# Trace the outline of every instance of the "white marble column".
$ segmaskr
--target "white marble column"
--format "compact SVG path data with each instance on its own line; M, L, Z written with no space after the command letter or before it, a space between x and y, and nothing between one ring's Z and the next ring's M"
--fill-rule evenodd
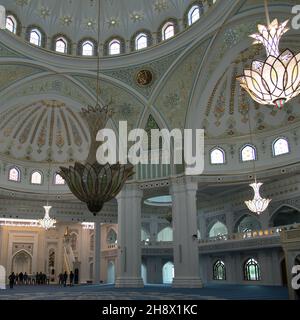
M100 282L100 269L101 249L101 226L100 222L95 221L94 234L94 239L95 243L94 248L94 282L95 284L99 284Z
M136 288L144 286L141 276L141 211L142 191L138 189L138 186L134 184L126 184L123 189L117 197L118 203L118 255L117 274L115 286L119 288L124 287L129 287Z
M199 257L198 242L196 237L197 233L197 216L196 199L197 183L192 181L192 177L184 177L171 180L172 209L173 221L173 237L175 276L173 280L173 287L198 288L202 287L202 283L199 272Z

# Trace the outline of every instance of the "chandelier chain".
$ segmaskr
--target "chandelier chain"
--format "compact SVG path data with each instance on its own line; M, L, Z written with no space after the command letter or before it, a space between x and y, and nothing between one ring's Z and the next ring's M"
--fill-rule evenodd
M99 105L100 95L100 57L100 16L101 10L100 3L101 1L99 0L98 3L98 15L97 34L97 39L98 43L97 48L97 71L96 90L96 98L97 106Z

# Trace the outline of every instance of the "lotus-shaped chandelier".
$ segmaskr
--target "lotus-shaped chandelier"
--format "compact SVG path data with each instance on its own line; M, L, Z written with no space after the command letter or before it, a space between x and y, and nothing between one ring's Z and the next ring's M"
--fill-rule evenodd
M56 222L56 220L51 218L49 214L52 207L47 204L47 206L44 206L45 213L44 218L39 220L39 225L46 230L48 230L54 227Z
M260 214L266 210L271 200L272 199L266 199L261 197L259 192L260 188L263 184L264 183L259 182L257 183L255 179L255 182L249 185L252 187L254 192L254 198L251 200L245 201L245 203L250 211L259 215Z
M97 61L96 94L97 101L95 107L89 106L81 110L81 114L88 126L90 133L90 140L91 140L89 153L85 165L78 162L68 168L60 167L61 171L59 173L66 182L70 190L80 201L85 202L89 210L95 216L100 212L103 207L104 203L111 200L120 192L126 181L130 177L134 174L133 165L129 164L122 165L118 163L112 164L108 163L104 164L100 164L96 158L97 149L103 142L97 140L97 135L100 130L104 129L108 120L112 115L112 110L107 106L102 107L100 103L100 57L98 47L97 54ZM100 0L98 2L98 43L100 43Z
M258 25L259 34L254 34L250 36L255 39L254 44L261 43L266 48L267 57L265 61L255 60L252 63L250 68L244 70L244 74L237 78L240 82L241 87L245 89L256 102L265 105L273 105L281 109L288 101L297 96L300 92L300 53L295 55L291 50L287 49L280 53L279 48L279 44L281 37L290 29L285 26L287 26L288 20L279 25L277 18L267 25L269 26Z
M99 104L94 107L88 106L88 108L82 110L81 114L86 121L89 127L91 140L91 144L89 154L86 163L82 164L78 162L68 168L60 167L61 171L59 173L66 182L71 192L81 201L86 203L89 211L96 215L101 211L105 202L112 200L121 190L128 178L134 174L133 167L131 164L122 165L118 163L114 164L99 164L96 159L96 151L102 142L97 142L96 138L98 131L104 128L108 120L112 116L112 111L106 106L102 108Z

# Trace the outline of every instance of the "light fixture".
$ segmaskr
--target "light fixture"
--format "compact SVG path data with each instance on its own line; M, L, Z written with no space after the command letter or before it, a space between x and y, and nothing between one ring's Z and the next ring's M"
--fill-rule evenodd
M266 50L267 56L266 61L254 60L249 69L245 69L243 75L237 78L240 82L241 87L245 89L254 100L260 104L267 105L274 105L280 109L290 100L295 97L300 93L300 52L296 56L291 50L287 49L280 54L279 47L280 38L290 29L286 27L288 20L280 24L276 18L270 23L267 0L265 0L265 7L267 22L268 26L258 25L258 29L259 33L249 36L255 39L254 44L262 43Z
M39 220L39 222L40 226L46 230L48 230L55 227L56 220L51 218L49 214L52 207L48 205L43 207L45 211L45 213L44 218Z
M245 201L246 206L247 206L250 211L259 215L266 210L271 200L272 199L266 199L261 197L260 192L260 187L264 184L260 182L257 182L256 171L255 161L256 157L253 153L252 159L253 163L254 183L250 184L249 186L253 189L254 193L254 196L252 200ZM248 109L248 119L250 138L252 148L254 147L252 133L251 122L250 117L249 106ZM254 152L254 149L251 150Z
M59 175L65 180L71 192L81 201L86 203L89 210L95 216L102 210L104 203L113 199L121 190L128 178L134 174L133 165L129 164L123 165L119 163L113 164L107 163L103 165L98 163L96 156L97 149L104 142L99 142L96 138L99 130L104 129L108 120L112 115L112 110L107 106L101 107L100 102L100 56L98 47L97 56L96 100L96 107L89 106L81 111L81 114L88 126L90 133L90 138L91 142L88 157L84 165L78 162L68 168L60 167ZM100 43L100 0L98 1L98 43Z
M52 207L53 206L49 206L48 198L49 198L50 179L50 163L49 161L48 180L48 186L47 201L47 205L43 207L45 211L45 213L44 218L39 220L39 222L40 226L46 230L48 230L55 227L56 220L51 218L50 215L50 211Z
M272 199L265 199L260 196L260 194L259 190L263 183L259 182L259 183L256 182L256 178L254 183L250 184L250 187L252 187L254 191L254 198L251 200L245 201L245 203L250 211L259 215L260 214L266 210L271 200Z

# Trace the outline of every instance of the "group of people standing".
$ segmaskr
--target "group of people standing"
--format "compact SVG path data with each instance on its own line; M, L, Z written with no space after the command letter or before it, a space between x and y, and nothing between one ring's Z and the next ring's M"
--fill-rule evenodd
M38 272L34 275L36 276L29 276L25 271L24 275L23 272L17 273L12 272L9 277L8 276L10 288L13 288L14 285L21 285L36 284L40 285L45 284L49 284L49 279L46 274L41 272L39 274Z
M69 276L66 271L64 273L60 273L58 277L59 281L59 284L64 286L65 288L67 285L68 279L69 277L69 285L72 286L74 285L74 274L71 270Z
M12 289L14 285L29 285L27 284L42 285L49 284L49 279L46 274L45 274L41 272L39 273L37 272L35 276L29 276L25 271L24 275L22 272L16 274L13 272L8 276L9 281L9 285L11 289ZM75 274L71 271L69 275L66 271L64 273L60 273L58 277L59 283L59 284L64 286L65 287L67 286L68 280L69 278L69 285L72 286L74 285L74 280Z

